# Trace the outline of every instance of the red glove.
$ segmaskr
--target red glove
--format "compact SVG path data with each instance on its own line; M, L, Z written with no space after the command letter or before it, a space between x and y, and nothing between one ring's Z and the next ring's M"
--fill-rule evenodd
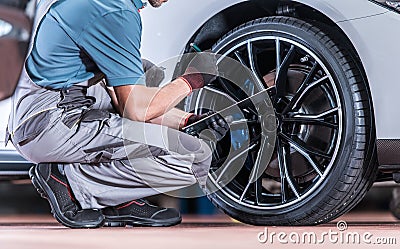
M209 84L215 80L218 75L217 59L214 53L205 52L201 52L196 54L194 58L189 62L184 74L180 78L184 80L192 90L201 88Z

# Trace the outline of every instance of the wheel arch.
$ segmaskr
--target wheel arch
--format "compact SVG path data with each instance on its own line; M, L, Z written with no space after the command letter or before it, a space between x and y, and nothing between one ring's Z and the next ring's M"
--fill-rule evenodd
M290 16L295 17L304 21L312 21L314 25L319 25L321 29L325 31L328 27L341 34L351 48L358 61L362 65L359 55L354 45L346 33L337 23L339 21L345 19L345 15L340 14L340 12L327 8L330 12L323 13L318 9L319 5L315 7L302 2L304 0L293 1L289 0L271 0L267 1L259 0L249 0L231 6L221 11L208 20L198 29L194 32L190 40L186 43L185 52L190 52L191 49L190 44L195 43L204 50L209 49L215 43L225 34L234 28L249 21L259 18L277 15L280 16Z
M262 0L250 0L244 2L238 3L221 11L205 22L199 29L195 31L190 40L186 43L185 52L190 52L191 49L190 44L195 43L204 50L209 49L215 43L225 34L234 28L249 21L259 18L276 15L283 16L290 16L295 17L304 21L310 21L324 31L329 28L334 32L339 33L348 45L351 46L351 50L362 69L365 76L365 70L356 48L346 33L336 22L345 19L345 16L329 8L330 13L324 13L315 7L306 4L299 1L275 0L264 1Z
M211 47L221 36L239 25L258 18L276 15L287 16L294 16L305 21L312 20L329 25L333 26L339 29L343 35L347 37L345 33L336 23L347 19L354 18L353 16L347 16L340 13L340 10L331 8L323 8L320 3L315 6L305 3L308 0L298 0L294 1L290 0L271 0L267 1L259 0L248 0L236 4L220 11L205 22L200 28L196 30L188 43L194 42L206 49ZM370 12L366 12L365 15L371 14Z

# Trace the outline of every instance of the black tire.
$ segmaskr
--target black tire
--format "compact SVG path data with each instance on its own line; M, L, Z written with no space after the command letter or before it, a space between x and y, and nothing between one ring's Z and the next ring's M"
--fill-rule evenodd
M351 46L342 42L336 42L345 40L330 36L329 32L325 32L311 24L292 17L268 17L249 22L231 31L219 40L213 47L213 51L222 54L247 39L268 36L280 37L294 42L311 51L322 63L332 78L332 87L336 89L339 97L342 119L340 136L337 137L338 151L332 159L331 168L326 169L326 174L315 188L301 195L293 204L270 206L265 209L258 207L258 202L252 206L250 200L247 206L236 200L232 191L224 190L228 185L221 190L208 195L209 199L219 208L227 214L236 219L245 223L256 225L310 225L323 223L333 220L353 208L364 196L374 181L377 171L375 144L375 133L373 108L368 86L362 68L356 60ZM186 102L188 108L193 108L193 103L196 99L196 94ZM209 189L214 189L216 186L215 182L208 181ZM282 204L286 201L282 194ZM289 157L293 156L290 149Z

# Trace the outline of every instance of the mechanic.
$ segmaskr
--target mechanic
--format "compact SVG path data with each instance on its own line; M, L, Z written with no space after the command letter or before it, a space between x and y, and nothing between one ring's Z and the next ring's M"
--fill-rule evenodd
M204 188L212 158L212 151L205 141L182 132L182 128L208 116L207 127L222 138L230 128L221 116L210 113L197 115L173 108L194 90L203 87L216 79L217 71L215 54L199 53L190 61L184 74L163 87L149 87L144 80L143 66L139 49L141 41L141 20L139 10L145 6L140 0L114 0L110 1L94 0L38 0L30 48L16 92L12 100L12 109L7 130L8 138L25 158L38 164L30 170L30 176L34 185L42 196L48 199L55 218L64 225L73 228L93 228L103 226L170 226L182 222L178 210L154 206L141 198L186 187L198 183ZM148 0L153 7L158 7L168 0Z

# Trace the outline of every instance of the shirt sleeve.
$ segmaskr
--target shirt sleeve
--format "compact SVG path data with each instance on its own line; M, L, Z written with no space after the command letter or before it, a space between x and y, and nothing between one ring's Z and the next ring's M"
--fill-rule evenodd
M91 24L83 31L78 40L78 44L88 55L105 75L109 86L133 85L138 84L145 85L145 81L140 51L141 35L141 22L139 14L126 10L122 10L109 13L103 16Z

